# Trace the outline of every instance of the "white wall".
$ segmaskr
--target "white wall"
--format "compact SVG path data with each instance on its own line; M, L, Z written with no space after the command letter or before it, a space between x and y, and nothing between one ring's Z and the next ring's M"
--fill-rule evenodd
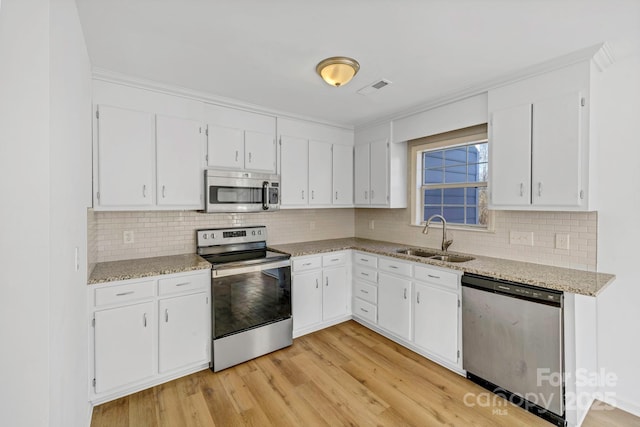
M74 0L51 0L50 61L50 219L50 339L50 426L82 426L87 424L90 408L87 397L88 387L88 328L86 307L87 247L87 208L91 203L91 68ZM75 248L79 251L78 272L75 268Z
M598 106L599 148L599 169L598 180L599 190L598 267L600 271L615 273L618 279L598 298L598 349L599 367L615 374L619 377L617 384L602 390L610 393L620 407L640 415L640 307L640 281L637 271L640 237L640 199L638 187L640 180L640 133L637 128L640 118L640 53L636 56L620 59L603 73L603 85Z
M46 425L49 413L49 299L50 290L49 267L49 128L49 0L3 0L0 14L0 302L0 425L37 427Z

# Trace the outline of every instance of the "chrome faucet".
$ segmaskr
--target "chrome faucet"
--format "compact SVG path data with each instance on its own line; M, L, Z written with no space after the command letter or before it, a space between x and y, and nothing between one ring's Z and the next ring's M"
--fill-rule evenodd
M422 232L424 235L428 234L430 224L433 219L437 218L441 220L443 227L443 233L442 244L441 249L446 252L449 246L453 243L453 239L447 240L446 229L446 221L443 215L435 214L429 217L424 228Z

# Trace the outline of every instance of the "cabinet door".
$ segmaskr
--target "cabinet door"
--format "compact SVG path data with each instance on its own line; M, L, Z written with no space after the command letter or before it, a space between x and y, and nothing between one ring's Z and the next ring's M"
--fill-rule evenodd
M555 206L580 206L581 166L581 143L580 138L581 116L580 93L571 93L566 95L560 96L534 103L533 108L533 157L532 188L534 205Z
M337 268L325 269L323 272L323 294L322 298L323 316L323 320L327 320L341 316L346 315L348 311L348 298L347 273L345 265Z
M155 326L153 302L99 311L95 312L95 393L100 393L142 380L153 376L155 371L154 360L154 336Z
M454 364L458 364L458 296L455 292L449 291L425 284L419 283L414 283L415 290L414 309L414 341L416 345Z
M322 321L322 285L321 287L322 276L321 271L317 271L294 275L292 279L292 306L293 328L294 331L316 324Z
M353 205L353 195L354 165L353 161L354 157L354 150L352 146L334 144L332 149L333 165L332 179L333 187L333 192L332 196L334 205Z
M388 192L387 188L388 170L388 148L386 139L378 142L371 143L370 152L370 201L371 205L385 205L389 202L387 198Z
M157 181L157 201L160 206L174 206L186 208L202 208L204 143L201 123L195 121L159 115L156 118Z
M494 112L491 121L490 150L489 148L491 175L490 173L491 201L493 206L528 206L531 202L531 105L527 104Z
M369 144L355 145L354 180L354 197L356 205L369 205L370 203L369 199L370 181L369 183L370 175L370 148Z
M281 204L290 206L297 205L306 205L308 201L308 141L302 138L281 136Z
M206 363L209 359L209 332L211 323L209 298L206 292L159 300L159 372L164 373L198 363Z
M246 170L254 170L266 172L275 173L276 169L276 150L274 134L246 130L244 136L245 143L244 148L245 153L244 166Z
M314 205L326 205L331 204L332 182L332 145L327 143L315 141L309 141L309 151L308 155L309 161L309 204Z
M154 123L154 114L101 105L99 109L97 150L98 166L98 202L100 207L145 207L153 204L153 190L155 158L154 152L155 146L153 127Z
M403 339L409 340L411 336L411 281L380 273L378 279L378 324L385 329Z
M208 166L213 167L233 169L243 169L244 165L244 135L243 130L235 128L224 127L210 124L208 127Z

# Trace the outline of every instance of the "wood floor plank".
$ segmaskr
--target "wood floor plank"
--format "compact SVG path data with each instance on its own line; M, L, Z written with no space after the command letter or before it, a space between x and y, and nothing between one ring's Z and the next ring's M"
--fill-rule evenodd
M205 370L93 408L92 427L126 427L299 426L467 426L490 427L532 426L549 427L547 422L493 395L465 378L442 367L366 328L356 322L350 321L296 339L292 346L217 373ZM636 417L618 410L608 411L590 412L584 427L640 426ZM476 403L473 399L465 401L466 394L490 396L490 405Z

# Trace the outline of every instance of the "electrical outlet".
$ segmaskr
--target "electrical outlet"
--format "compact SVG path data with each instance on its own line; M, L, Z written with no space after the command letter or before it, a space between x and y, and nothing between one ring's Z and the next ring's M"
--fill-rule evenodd
M556 249L569 250L570 248L570 236L567 234L556 234L555 237L555 247Z
M369 228L370 230L374 230L375 227L374 220L369 220Z
M134 242L134 232L132 231L124 231L123 234L123 243L126 244L133 244Z
M533 236L533 232L528 232L510 231L510 245L518 245L533 246L534 244Z
M310 221L309 225L310 229L311 230L315 230L316 226L316 222L314 221Z

